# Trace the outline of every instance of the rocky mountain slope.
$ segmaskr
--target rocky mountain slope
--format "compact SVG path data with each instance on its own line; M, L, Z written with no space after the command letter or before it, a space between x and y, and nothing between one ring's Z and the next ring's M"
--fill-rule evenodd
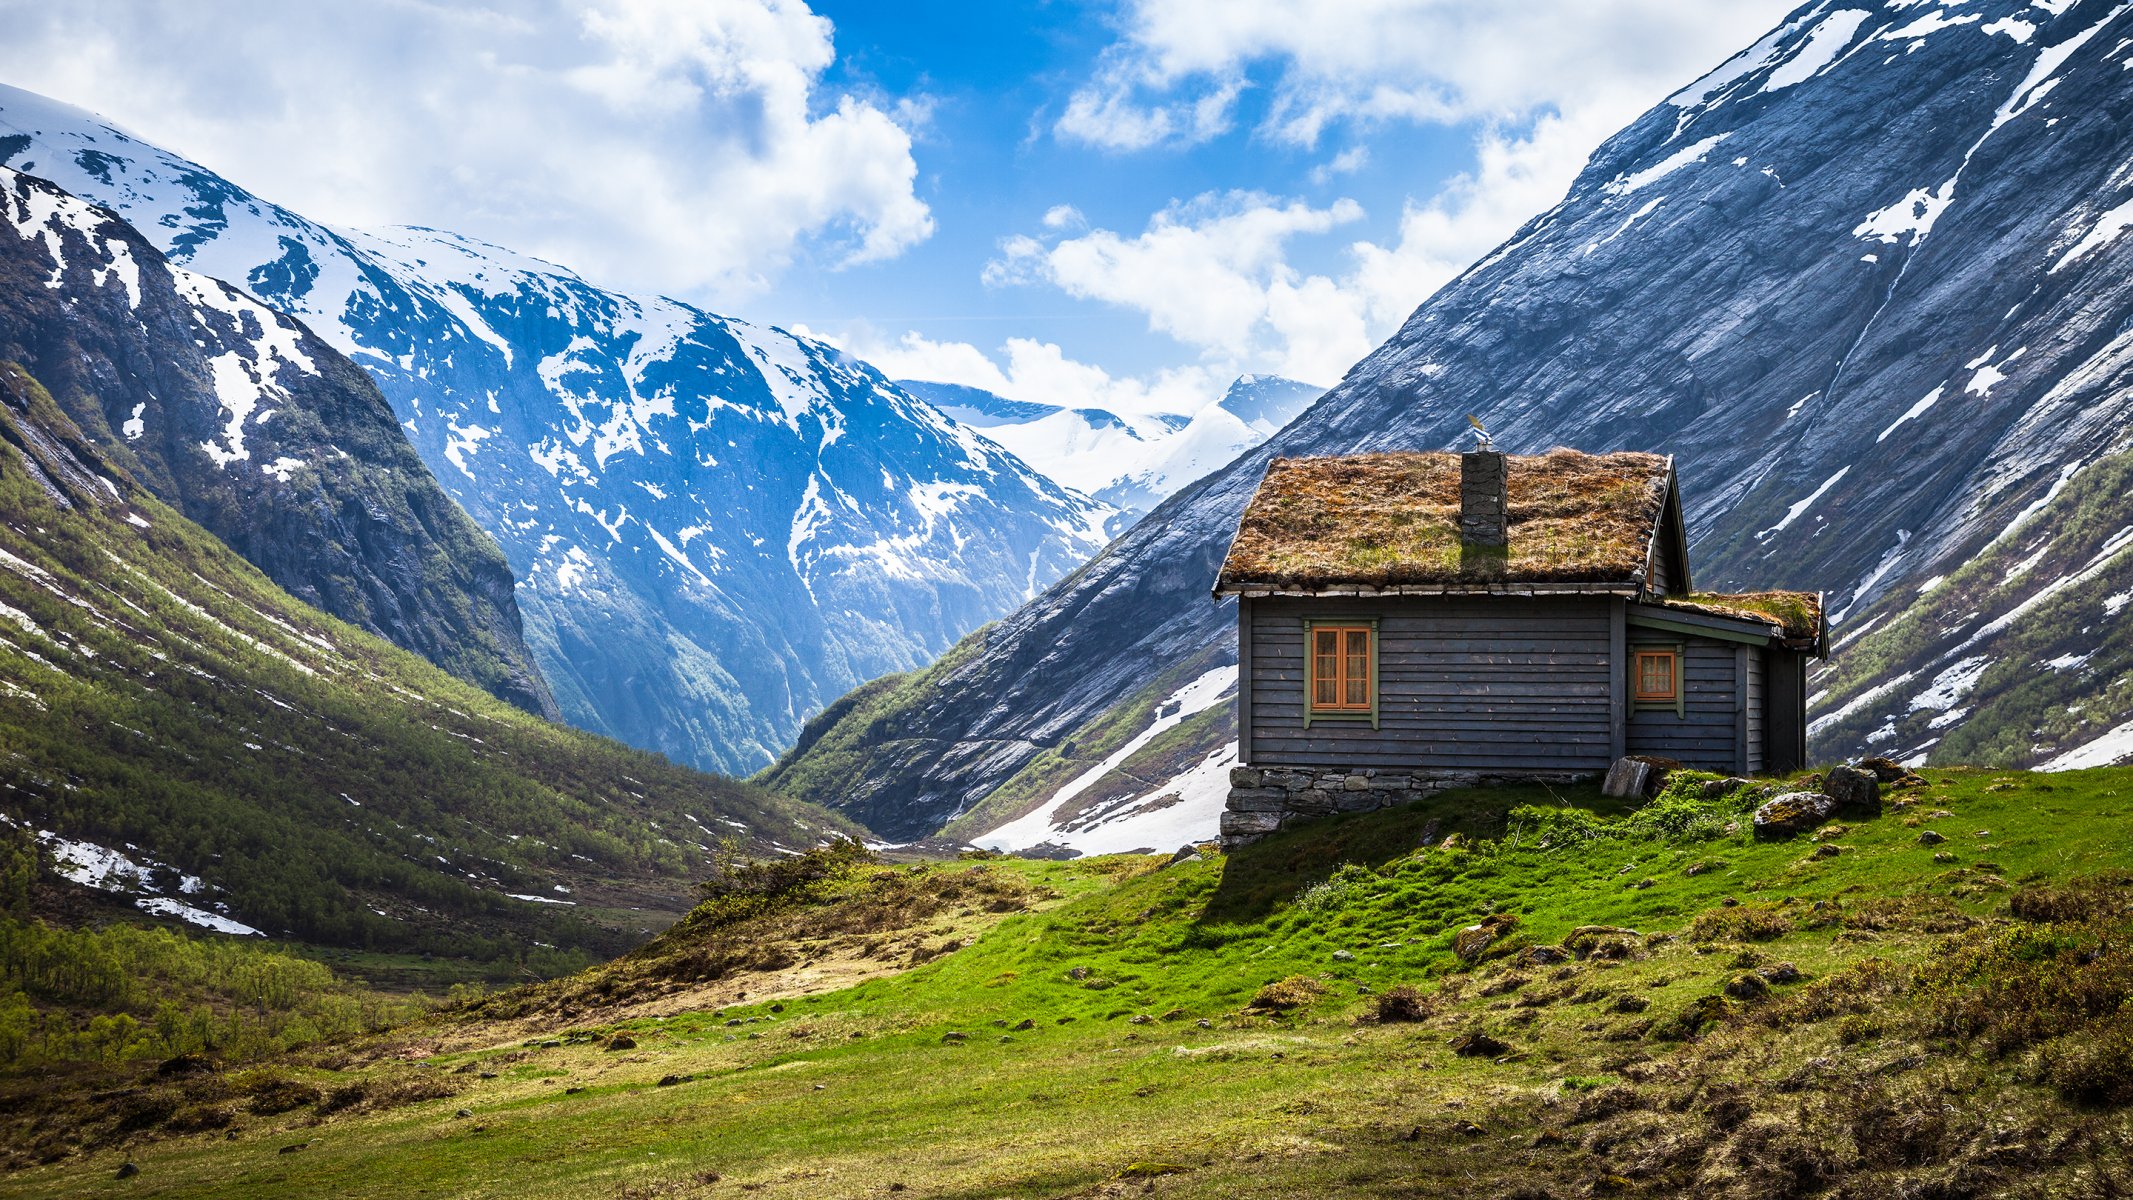
M1062 486L1084 492L1117 509L1108 528L1119 533L1165 498L1269 438L1321 395L1325 389L1274 375L1244 375L1235 380L1223 396L1191 414L1143 414L1127 416L1100 409L1070 409L1009 399L966 385L900 381L899 386L1002 445Z
M268 304L299 316L375 378L423 459L477 523L496 538L517 575L528 640L567 720L697 765L744 772L768 762L812 712L865 679L922 663L1083 562L1102 545L1108 508L1061 488L832 347L662 299L608 292L555 265L435 230L342 231L325 228L82 112L17 90L0 89L0 161L116 208L192 270L236 282Z
M172 265L125 222L40 180L0 167L0 358L22 363L47 380L60 404L105 454L298 597L412 650L528 711L553 716L556 706L523 640L511 573L497 548L436 485L370 379L306 328L223 283Z
M112 462L20 365L0 362L0 822L33 832L58 872L151 914L206 928L364 950L421 952L554 970L630 946L685 909L721 838L744 837L758 849L812 845L836 819L747 786L682 769L657 756L537 719L452 678L415 656L299 602Z
M829 754L851 782L840 800L885 833L932 829L1004 791L1029 811L1146 728L1104 719L1173 694L1172 672L1233 655L1232 612L1206 595L1235 520L1271 456L1455 445L1473 411L1511 448L1653 449L1678 455L1700 587L1778 586L1826 591L1845 643L1816 700L1821 757L1885 748L1942 762L1974 755L2015 763L2057 762L2117 730L2126 716L2121 671L2100 655L2063 670L2029 660L2024 631L2123 566L2133 511L2104 482L2133 438L2133 238L2133 128L2117 116L2133 107L2133 5L2107 0L1840 3L1820 0L1599 147L1563 200L1424 303L1395 336L1271 442L1164 503L1087 568L980 635L863 727L819 727L782 770L799 783L826 778ZM1909 728L1961 710L1970 687L2015 674L2035 707L2079 714L1981 741ZM2063 614L2063 644L2104 647L2133 638L2127 606L2115 592ZM2024 557L1990 585L1992 608L1940 607L1968 564L2018 543ZM2037 514L2085 487L2090 525L2057 527ZM1861 703L1842 663L1873 653L1880 695ZM1057 784L1027 785L1052 760Z

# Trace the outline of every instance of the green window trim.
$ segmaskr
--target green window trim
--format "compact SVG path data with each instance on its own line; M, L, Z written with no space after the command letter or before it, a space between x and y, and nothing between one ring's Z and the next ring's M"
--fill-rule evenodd
M1631 712L1672 712L1678 717L1685 718L1686 674L1688 661L1686 643L1634 642L1626 646L1628 662L1624 665L1628 675L1627 694L1631 698ZM1638 683L1636 662L1639 651L1662 651L1672 651L1675 657L1674 699L1670 702L1636 701Z
M1374 730L1380 728L1380 699L1381 691L1379 618L1374 616L1328 616L1303 619L1304 641L1303 704L1303 728L1308 729L1315 723L1368 723ZM1366 627L1370 630L1369 642L1370 702L1368 712L1313 712L1315 630L1321 626Z

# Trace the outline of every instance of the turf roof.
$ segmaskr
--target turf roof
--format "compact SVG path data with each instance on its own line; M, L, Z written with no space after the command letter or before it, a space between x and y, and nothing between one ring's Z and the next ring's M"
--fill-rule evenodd
M1827 632L1821 594L1811 592L1785 591L1764 591L1752 593L1701 593L1665 598L1660 602L1666 607L1752 621L1773 626L1780 641L1795 648L1819 649Z
M1498 550L1463 545L1458 532L1460 455L1448 452L1391 452L1336 457L1276 458L1246 510L1217 582L1217 592L1507 583L1641 585L1652 540L1672 483L1669 458L1635 451L1595 455L1560 448L1538 456L1508 456L1509 545Z

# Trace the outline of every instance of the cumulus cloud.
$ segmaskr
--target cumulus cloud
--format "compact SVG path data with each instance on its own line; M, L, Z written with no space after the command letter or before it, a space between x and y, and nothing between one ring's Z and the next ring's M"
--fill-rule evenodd
M1010 338L992 354L968 342L931 340L913 331L891 340L865 328L834 334L804 331L868 361L891 378L967 385L1014 399L1071 408L1096 408L1123 414L1190 413L1219 397L1236 375L1222 367L1192 364L1163 369L1144 376L1114 375L1103 367L1071 358L1059 345L1030 338Z
M1140 234L1050 229L1007 239L984 274L990 284L1042 284L1142 313L1149 326L1198 351L1202 362L1330 381L1383 340L1430 294L1561 198L1594 148L1645 109L1774 25L1790 0L1747 0L1721 5L1671 0L1537 0L1516 5L1481 5L1462 0L1348 0L1331 20L1312 0L1131 0L1122 33L1053 128L1060 137L1122 151L1203 143L1235 127L1248 79L1265 79L1267 94L1253 135L1278 144L1312 148L1336 125L1350 144L1303 176L1320 188L1371 165L1368 138L1392 123L1444 123L1473 131L1474 164L1423 198L1406 200L1396 230L1344 246L1340 270L1305 274L1288 263L1293 244L1331 235L1363 215L1352 199L1319 206L1258 193L1209 195L1159 211Z
M1333 125L1509 119L1544 109L1566 112L1614 97L1653 99L1773 25L1790 0L1531 0L1517 4L1478 4L1468 0L1347 0L1331 12L1316 0L1129 0L1119 40L1108 48L1088 81L1074 92L1054 128L1064 138L1120 150L1209 140L1231 129L1254 73L1272 77L1257 133L1278 142L1310 147Z
M1220 361L1259 361L1269 370L1305 378L1329 377L1370 347L1361 325L1316 306L1339 299L1288 265L1285 246L1294 237L1321 234L1363 218L1361 206L1345 198L1323 208L1249 192L1204 195L1158 212L1140 234L1128 236L1100 228L1072 237L1011 236L984 270L985 282L995 285L1045 283L1078 298L1101 301L1142 312L1151 327Z
M831 24L798 0L531 0L504 8L456 7L416 0L361 0L329 5L240 0L210 6L141 0L0 0L9 35L0 45L0 69L11 83L87 107L306 215L353 226L416 222L454 229L569 264L603 281L720 299L749 295L803 253L834 265L888 259L932 233L932 214L916 193L910 129L923 107L884 109L865 97L826 93L821 78L834 59Z

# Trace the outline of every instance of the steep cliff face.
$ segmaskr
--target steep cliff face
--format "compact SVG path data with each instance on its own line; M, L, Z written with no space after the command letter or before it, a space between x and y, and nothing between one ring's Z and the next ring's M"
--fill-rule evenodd
M511 571L497 548L435 483L369 377L299 323L226 284L175 266L123 220L38 179L0 167L0 358L21 363L44 379L67 414L115 462L258 567L293 595L415 652L526 710L553 718L557 707L524 642Z
M1206 595L1234 521L1271 456L1453 446L1477 412L1508 448L1652 449L1679 456L1700 587L1781 586L1826 591L1841 634L1886 622L1928 583L2013 538L2050 543L2056 534L2034 516L2048 496L2089 479L2133 436L2133 237L2133 129L2119 114L2133 110L2133 6L2111 2L1825 3L1806 5L1770 35L1654 109L1601 147L1563 200L1426 302L1390 340L1272 442L1161 505L1088 567L996 626L893 713L874 713L866 730L820 740L850 757L849 808L888 833L930 828L967 810L1194 655L1232 656L1232 612ZM2061 577L2039 568L2012 576L1992 613L1949 612L1958 632L1885 650L1883 671L1906 682L1835 717L1860 683L1817 698L1823 757L1872 748L1951 757L1988 750L1926 731L1869 737L1887 722L1877 702L1910 714L1940 702L1927 688L1964 657L2020 668L2012 640ZM2040 728L2018 749L2002 738L1988 754L2012 762L2044 761L2100 736L2126 711L2120 673L2055 671L2049 702L2093 712L2100 723ZM2128 550L2108 536L2038 559L2101 572ZM2127 638L2127 606L2099 603L2074 627L2099 644ZM2133 521L2121 496L2100 520Z
M133 138L83 111L0 87L0 160L118 209L186 267L232 282L309 324L377 381L416 449L444 487L502 547L519 580L528 639L568 721L703 766L742 772L766 764L814 712L863 680L927 662L972 628L1015 607L1101 549L1109 508L1055 484L831 346L661 298L602 290L563 267L438 230L331 230L248 193L203 167Z

